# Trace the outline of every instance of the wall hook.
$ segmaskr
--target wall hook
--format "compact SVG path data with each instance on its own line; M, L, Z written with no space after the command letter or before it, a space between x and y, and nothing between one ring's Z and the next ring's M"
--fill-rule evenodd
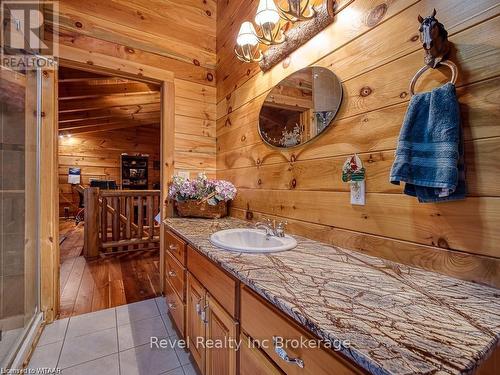
M440 62L446 60L450 51L450 43L448 40L448 33L443 24L438 21L435 16L437 12L434 8L432 15L426 17L418 16L418 20L421 24L419 29L421 42L426 54L424 60L426 65L432 68L436 68Z

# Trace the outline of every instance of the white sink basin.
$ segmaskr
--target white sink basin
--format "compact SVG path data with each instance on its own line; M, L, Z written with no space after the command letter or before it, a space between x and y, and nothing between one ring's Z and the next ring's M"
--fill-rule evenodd
M285 235L285 237L267 236L264 230L254 229L232 229L219 231L211 235L210 239L211 243L220 248L231 251L251 253L266 253L290 250L298 246L296 241L292 236Z

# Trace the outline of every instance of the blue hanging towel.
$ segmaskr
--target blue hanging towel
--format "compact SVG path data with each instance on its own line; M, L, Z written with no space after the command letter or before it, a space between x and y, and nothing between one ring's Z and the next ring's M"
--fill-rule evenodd
M459 104L456 95L455 87L451 82L429 92L416 94L411 99L401 130L395 157L390 176L390 182L394 184L405 182L405 194L417 197L419 201L423 203L465 199L466 193L464 151L462 133L461 129Z

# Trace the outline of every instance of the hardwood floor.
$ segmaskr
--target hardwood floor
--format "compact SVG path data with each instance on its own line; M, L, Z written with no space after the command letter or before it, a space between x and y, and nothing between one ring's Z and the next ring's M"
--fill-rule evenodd
M60 309L60 318L73 316L152 298L160 295L159 255L158 251L139 251L128 254L124 254L88 261L82 256L83 245L84 223L74 226L74 221L60 220L60 250L61 254L60 285L61 300Z

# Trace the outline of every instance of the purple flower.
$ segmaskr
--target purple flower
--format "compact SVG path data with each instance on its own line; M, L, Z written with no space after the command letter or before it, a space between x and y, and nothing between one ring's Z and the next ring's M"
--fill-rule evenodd
M222 201L231 201L236 195L237 191L235 187L231 182L223 180L209 180L205 175L201 175L192 181L179 176L174 176L171 184L169 188L169 197L177 201L192 200L199 200L209 196L212 197L208 200L208 204L215 205Z

